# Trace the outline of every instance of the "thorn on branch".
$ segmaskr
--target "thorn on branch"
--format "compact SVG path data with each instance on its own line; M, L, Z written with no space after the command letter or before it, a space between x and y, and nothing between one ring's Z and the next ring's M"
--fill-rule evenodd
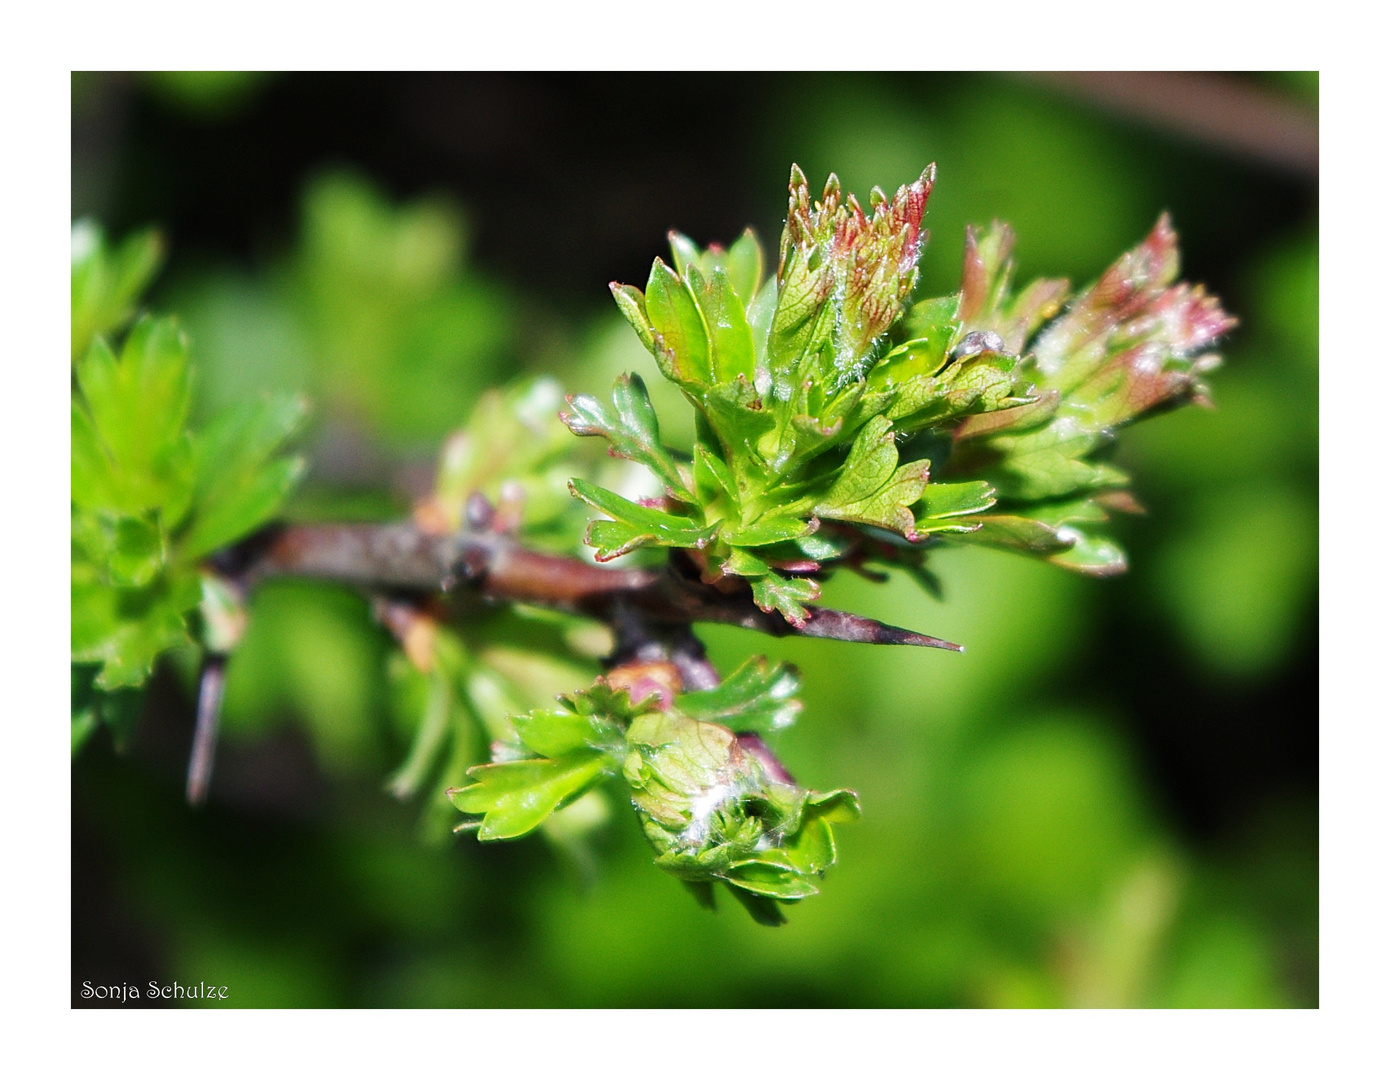
M907 645L942 649L957 652L965 651L962 645L881 622L864 616L829 608L808 607L809 616L806 624L798 632L805 636L817 637L874 644Z
M210 785L218 733L225 680L226 655L218 653L208 653L202 669L194 733L187 774L186 797L189 804L196 807L204 803Z

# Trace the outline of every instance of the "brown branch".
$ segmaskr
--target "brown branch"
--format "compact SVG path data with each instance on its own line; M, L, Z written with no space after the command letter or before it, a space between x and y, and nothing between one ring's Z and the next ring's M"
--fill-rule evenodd
M268 578L296 577L326 580L359 588L371 597L378 616L411 652L413 617L434 606L440 594L472 595L484 602L528 604L598 619L611 626L617 639L609 673L647 687L669 682L677 689L694 690L716 688L721 680L690 627L697 622L736 625L774 636L798 635L877 644L902 644L962 651L958 645L847 612L811 606L804 626L792 626L779 613L759 610L747 585L739 581L731 591L705 583L689 560L678 559L659 569L616 569L524 547L504 527L484 499L469 500L466 526L456 534L440 535L413 523L308 525L276 525L213 557L212 568L242 592ZM205 667L187 786L188 801L196 806L205 799L210 779L226 657L217 655ZM757 737L743 737L748 751L761 755L775 776L791 777Z
M735 625L777 637L794 635L878 644L912 645L962 651L959 645L847 612L812 606L806 624L796 628L778 613L759 610L746 587L728 593L668 566L661 569L611 569L575 558L527 549L508 534L470 527L448 536L432 535L412 523L385 524L287 525L270 528L219 556L215 567L226 575L250 585L265 578L291 576L329 580L366 589L423 593L468 592L492 602L520 602L594 618L617 628L634 617L649 625L678 628L701 622Z
M1230 75L1196 72L1037 72L1025 77L1104 110L1165 131L1316 180L1319 160L1318 116L1316 110L1268 88Z

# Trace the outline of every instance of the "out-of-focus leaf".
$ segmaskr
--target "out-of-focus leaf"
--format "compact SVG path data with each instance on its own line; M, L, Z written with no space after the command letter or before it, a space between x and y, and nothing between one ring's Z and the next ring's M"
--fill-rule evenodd
M991 333L998 336L1002 350L1015 355L1022 353L1026 342L1041 325L1058 312L1070 288L1065 280L1036 280L1016 298L1012 293L1013 264L1010 257L1015 237L1008 225L995 221L987 230L981 231L972 226L967 228L960 309L963 333Z
M1162 356L1180 361L1200 353L1235 324L1199 287L1172 284L1178 272L1177 237L1166 214L1138 247L1124 255L1089 289L1082 293L1062 316L1041 334L1033 347L1042 386L1060 389L1065 396L1084 382L1115 352L1147 342L1160 351L1158 357L1143 353L1143 360L1133 365L1141 372Z
M1122 573L1128 568L1124 551L1114 542L1107 539L1092 537L1078 529L1068 529L1062 534L1073 539L1072 547L1049 557L1049 561L1056 565L1088 575L1102 577Z
M89 708L72 714L71 729L71 753L74 758L96 730L99 724L95 711Z
M71 646L73 661L99 663L103 666L95 682L103 690L140 685L148 675L158 654L189 641L184 615L199 603L200 589L196 576L161 581L144 589L116 589L97 580L94 572L80 564L73 564Z
M304 462L300 458L271 459L301 426L309 408L302 398L284 397L249 403L226 413L194 437L196 480L193 523L180 542L186 558L196 559L246 535L273 517L304 471Z
M153 508L163 510L166 527L177 523L187 510L192 488L191 448L183 429L189 402L190 374L186 339L173 320L144 318L133 328L124 345L119 360L99 338L76 365L77 379L91 424L90 433L80 419L73 424L81 450L81 467L73 463L84 499L98 492L118 497L110 508L134 515ZM109 484L92 487L97 450L89 444L93 433L109 464Z
M958 443L971 439L1004 432L1019 432L1046 422L1057 410L1060 400L1060 393L1055 390L1046 390L1037 395L1036 400L1025 404L969 416L958 425L954 433L954 439Z
M72 733L72 752L75 756L99 726L106 728L115 747L121 751L127 746L137 724L143 703L143 691L127 688L104 690L95 682L100 669L90 664L74 663L71 669Z
M503 390L489 390L480 397L464 427L447 438L437 468L432 507L446 529L453 530L462 525L466 501L476 491L495 503L501 502L505 485L510 497L518 491L524 494L519 527L531 540L543 540L550 531L564 530L566 547L573 542L568 530L578 523L566 521L575 505L566 482L573 469L564 461L574 448L574 440L557 415L565 397L559 383L549 378L524 379Z
M114 250L107 244L102 230L93 221L83 220L73 224L72 235L71 354L74 362L87 352L95 336L109 334L122 328L134 313L136 301L157 272L163 260L164 246L157 232L149 230L131 234Z
M115 523L113 530L113 543L107 561L107 567L112 583L119 587L139 588L149 584L163 567L165 559L163 536L157 525L148 519L121 517Z
M1124 473L1109 464L1084 460L1102 441L1101 436L1074 422L1053 422L1041 430L1022 436L1001 436L991 441L991 449L1003 455L1003 459L989 473L1000 496L1029 500L1051 499L1094 488L1123 485L1128 479Z

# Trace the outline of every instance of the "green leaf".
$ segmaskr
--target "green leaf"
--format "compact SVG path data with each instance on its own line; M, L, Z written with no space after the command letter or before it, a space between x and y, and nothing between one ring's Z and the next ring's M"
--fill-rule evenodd
M761 858L754 858L732 865L724 875L729 883L754 894L781 900L799 900L816 894L820 890L798 869L778 865Z
M763 280L764 260L762 248L751 228L745 230L731 246L725 259L725 266L730 287L746 308L750 307L758 293Z
M767 734L791 725L802 707L794 697L800 684L796 669L784 663L771 664L763 657L751 658L714 689L687 693L676 698L675 707L696 720L721 724L738 733Z
M560 806L576 798L603 775L608 761L605 755L595 752L579 752L562 758L519 761L477 766L468 770L468 776L476 782L466 787L448 790L449 798L458 809L466 813L485 815L478 834L480 840L507 839L524 835L537 827Z
M1003 433L1019 433L1044 423L1056 413L1060 402L1060 393L1055 390L1043 390L1034 400L1018 406L972 415L963 420L955 430L953 438L958 443L981 437Z
M88 350L94 337L118 331L133 315L136 301L157 272L163 260L163 242L153 229L132 234L114 252L107 244L101 229L90 220L74 223L72 231L71 354L74 361Z
M73 662L101 663L102 667L95 682L102 689L141 685L148 676L156 657L165 650L190 642L184 616L200 602L201 590L197 576L161 580L143 589L117 589L98 581L93 571L82 564L74 564L71 588L71 649Z
M94 710L89 708L72 714L71 723L71 754L74 758L95 731L100 724Z
M869 384L877 390L903 386L916 379L937 374L947 363L947 349L952 331L948 328L943 330L934 338L921 338L910 340L892 350L874 368L868 379Z
M795 517L768 515L749 525L733 528L723 527L720 531L721 538L731 546L744 547L755 547L772 545L802 538L815 531L817 524L814 520L808 521Z
M777 422L750 380L740 377L731 381L704 387L692 392L699 407L717 436L726 459L736 474L760 471L757 447L759 441Z
M611 411L598 401L585 395L575 395L568 399L571 411L560 417L574 434L582 436L598 435L607 438L610 444L610 454L640 463L652 471L662 481L668 496L687 503L695 503L695 498L669 451L661 444L657 417L642 379L636 373L621 375L615 382L613 400L616 412Z
M731 883L726 883L735 898L758 924L771 927L785 925L787 921L786 917L778 903L774 899L747 891Z
M659 337L657 358L668 378L682 384L709 384L712 372L708 332L698 304L688 284L658 258L653 263L645 293L645 307L652 329Z
M677 275L684 278L688 267L693 266L699 269L701 264L701 252L698 246L688 237L675 230L668 232L668 240L672 251L674 268Z
M916 376L902 385L886 414L901 432L910 432L976 413L986 413L1026 403L1027 399L1014 397L1017 358L1003 354L986 351L953 362L936 376Z
M965 515L981 513L995 504L994 490L986 481L973 481L957 484L927 484L917 505L919 509L915 529L922 534L946 530L972 530L976 527L951 520Z
M248 476L220 502L214 503L197 518L181 544L181 554L188 559L199 558L244 537L274 517L304 474L306 467L304 460L298 457L273 461Z
M925 299L912 305L903 319L900 332L907 341L926 341L934 343L943 358L958 334L960 296L958 292L944 296Z
M696 271L688 275L703 314L713 355L714 382L727 382L742 376L751 383L755 373L755 355L753 334L747 322L743 303L734 291L724 268L717 267L702 281Z
M656 354L657 348L652 327L647 315L644 294L633 286L611 282L609 288L620 310L637 333L643 344L650 351Z
M1108 539L1093 537L1077 529L1065 529L1074 536L1073 545L1066 550L1050 556L1048 562L1090 576L1105 577L1122 573L1128 568L1124 551L1119 545Z
M613 749L621 743L621 732L604 710L583 714L567 709L536 710L512 719L518 736L529 749L548 758L558 758L583 749ZM619 706L620 715L627 711Z
M990 449L1004 456L990 471L989 476L1001 497L1034 500L1052 499L1081 491L1125 484L1129 477L1111 465L1083 460L1104 441L1099 434L1089 431L1068 416L1059 416L1046 427L1025 435L999 437L990 441Z
M810 615L804 605L819 598L821 589L818 582L809 578L789 578L772 572L766 576L752 579L751 584L756 605L765 612L777 611L790 623L798 628L804 626Z
M134 733L142 710L144 692L134 689L101 690L94 680L100 669L92 665L75 663L71 667L73 755L77 753L99 726L105 726L117 750L124 750Z
M833 865L837 856L832 824L853 822L860 817L861 812L857 794L851 790L842 789L825 793L808 793L801 811L800 822L794 833L785 839L780 850L787 862L803 875L821 875Z
M430 509L436 512L446 528L458 529L464 522L466 502L477 492L496 504L505 501L521 513L520 530L534 535L537 530L573 527L568 520L575 510L566 482L569 470L563 462L573 451L573 437L558 416L565 397L559 383L547 377L521 379L506 388L489 390L478 399L464 427L454 432L446 441L440 455ZM515 496L518 490L525 495L519 506Z
M577 477L569 483L575 496L613 518L613 522L591 521L585 542L600 549L597 557L603 562L636 547L648 545L703 548L715 534L718 525L705 527L692 520L640 505Z
M858 820L863 815L857 793L849 789L838 789L829 792L821 793L813 792L809 793L804 811L807 815L813 813L829 823L850 823Z
M149 584L163 567L165 559L164 537L157 524L147 519L121 516L115 523L112 549L108 556L107 568L112 584L122 587L141 587Z
M112 462L101 442L92 421L75 397L71 407L71 496L74 504L89 510L111 509L124 504L124 494L114 473Z
M193 522L179 544L183 558L194 560L245 536L273 517L306 469L302 458L271 459L302 425L308 411L307 402L298 397L282 396L261 401L246 403L222 415L194 438L194 458L196 475Z
M728 465L718 453L697 440L695 444L692 470L696 494L705 504L723 502L736 506L740 502L738 485Z
M1058 502L1042 503L1008 512L987 514L961 519L980 527L961 540L1042 556L1083 572L1099 574L1119 572L1123 567L1123 553L1110 542L1091 541L1076 525L1104 522L1108 517L1106 510L1089 497ZM1071 562L1063 557L1080 543L1086 545Z
M815 505L815 512L822 517L873 525L894 530L911 539L916 537L914 516L909 507L921 497L927 484L930 462L923 460L897 467L898 455L892 424L883 416L875 416L861 431L832 487Z
M77 364L76 373L91 424L90 434L76 418L73 427L79 441L86 443L93 432L111 467L108 493L118 497L108 508L131 514L158 508L164 511L166 525L175 525L186 511L192 490L191 447L184 431L191 386L186 340L173 319L141 319L126 340L119 360L99 338ZM94 451L90 445L82 446L82 469L93 466ZM86 494L91 494L91 472L80 477Z
M426 683L423 703L418 703L415 735L406 759L386 783L386 789L399 799L408 799L415 795L424 783L448 740L454 692L451 679L437 668L426 675L409 666L412 679ZM396 686L398 698L406 698L407 686Z

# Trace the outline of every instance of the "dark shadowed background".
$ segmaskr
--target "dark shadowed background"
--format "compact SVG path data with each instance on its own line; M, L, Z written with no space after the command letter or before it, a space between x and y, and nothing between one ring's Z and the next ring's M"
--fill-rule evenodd
M73 766L73 982L112 983L227 983L234 1006L1308 1006L1317 1004L1317 75L1020 76L948 74L264 75L166 73L73 76L73 216L93 216L115 235L155 223L171 249L151 304L184 319L193 340L201 412L270 387L305 390L316 404L309 479L289 510L300 518L402 515L428 482L435 450L484 388L525 372L552 372L572 391L601 392L619 371L655 369L608 299L609 280L640 282L674 226L701 243L732 240L748 223L775 244L793 160L818 184L833 169L852 191L897 187L937 162L920 296L954 288L966 224L1001 217L1015 226L1020 273L1093 278L1168 209L1183 241L1184 277L1206 283L1241 320L1213 382L1217 408L1162 416L1122 435L1119 453L1149 514L1121 525L1131 573L1099 582L987 550L946 551L934 560L947 590L940 604L901 579L884 586L836 578L827 601L967 644L964 656L811 641L771 641L723 627L704 635L725 672L754 650L801 665L807 709L777 751L810 787L855 786L865 806L819 896L790 910L790 925L767 931L728 904L712 916L655 868L634 821L615 816L588 864L564 859L538 838L494 846L421 832L420 811L381 790L409 742L385 690L386 637L353 594L291 583L263 590L229 674L223 741L208 806L190 811L181 795L193 713L191 672L175 658L151 681L136 734L120 748L103 732Z

